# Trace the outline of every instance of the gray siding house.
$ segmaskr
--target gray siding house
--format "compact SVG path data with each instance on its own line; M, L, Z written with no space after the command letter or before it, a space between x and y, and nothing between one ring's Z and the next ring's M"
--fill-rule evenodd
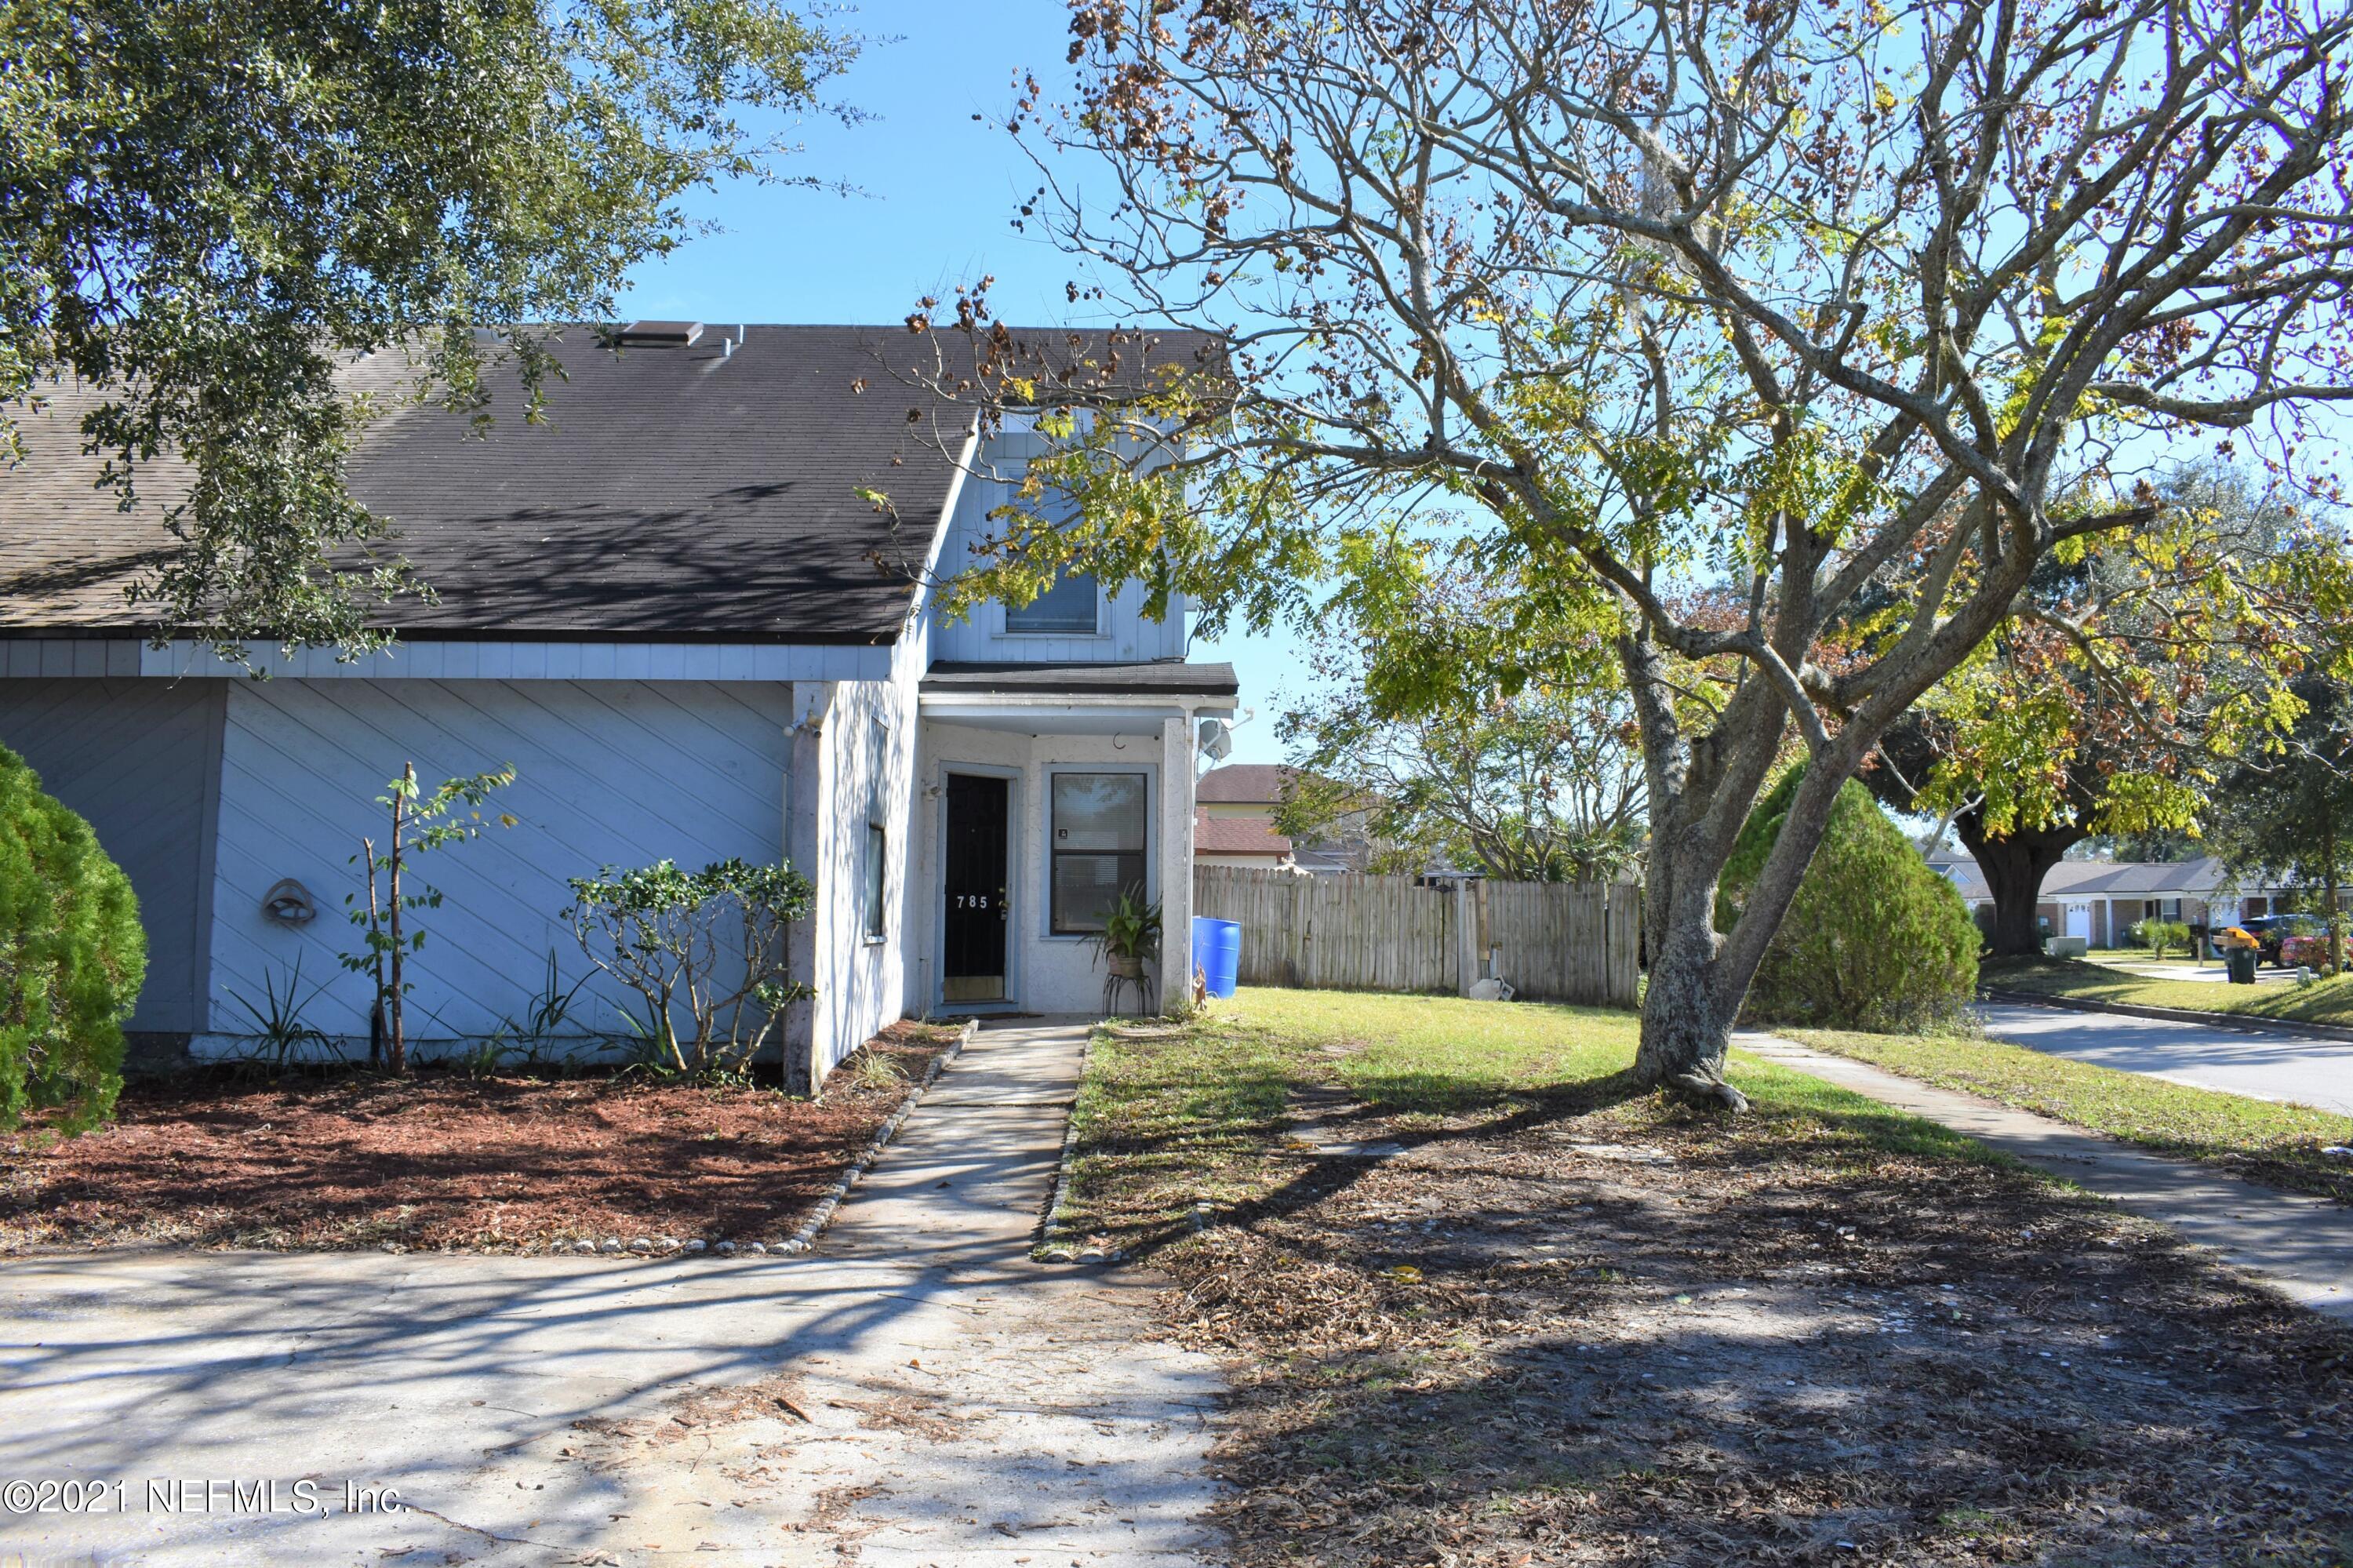
M411 1033L432 1048L479 1039L529 1006L553 959L567 987L588 969L562 918L568 879L608 864L787 859L815 879L818 908L796 934L816 999L787 1020L786 1063L796 1077L818 1077L891 1019L948 1011L1092 1012L1103 991L1087 939L1111 895L1135 885L1165 906L1164 975L1187 978L1195 756L1200 721L1234 712L1232 668L1186 662L1189 612L1145 620L1139 595L1072 578L1031 605L947 624L934 605L1042 439L1015 430L983 440L963 409L918 406L881 359L900 328L761 326L646 332L619 353L567 331L547 426L526 427L511 401L485 438L462 417L411 407L372 428L353 466L356 493L399 530L393 546L439 595L397 610L398 643L351 663L324 650L257 653L258 680L185 640L156 645L122 588L164 556L164 474L149 478L138 514L93 491L75 424L90 394L69 386L24 422L28 461L0 475L0 737L92 823L139 893L152 962L132 1029L203 1056L245 1050L255 1026L247 1005L301 973L313 1026L364 1043L368 991L336 960L356 943L343 914L362 836L382 832L375 799L408 761L427 784L512 763L518 775L496 803L519 823L418 863L444 897L414 973ZM1130 374L1196 353L1194 340L1131 334L1118 350ZM575 1014L588 1033L620 1029L619 998L588 984ZM287 880L311 895L315 918L289 922L263 904Z
M2199 932L2274 911L2294 890L2270 885L2241 885L2227 874L2217 857L2200 856L2172 863L2062 860L2045 874L2036 911L2056 937L2084 938L2093 948L2124 947L2131 927L2145 918L2185 923ZM1948 877L1981 919L1990 921L1994 906L1991 893L1978 864L1967 855L1931 856L1931 865Z

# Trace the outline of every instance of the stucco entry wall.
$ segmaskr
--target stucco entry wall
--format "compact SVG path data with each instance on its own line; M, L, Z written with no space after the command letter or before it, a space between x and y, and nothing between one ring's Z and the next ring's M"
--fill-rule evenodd
M910 1012L941 1012L939 991L942 849L946 775L963 767L1008 777L1010 784L1008 987L1014 1007L1039 1013L1093 1013L1102 1006L1104 977L1093 945L1079 936L1056 936L1050 930L1049 867L1050 780L1058 770L1133 772L1146 778L1149 825L1146 850L1146 896L1162 904L1165 926L1162 967L1169 974L1189 976L1191 773L1189 737L1183 737L1173 772L1165 725L1116 735L1023 735L935 720L922 725L916 831L923 922L909 996ZM1178 997L1155 994L1163 1006Z

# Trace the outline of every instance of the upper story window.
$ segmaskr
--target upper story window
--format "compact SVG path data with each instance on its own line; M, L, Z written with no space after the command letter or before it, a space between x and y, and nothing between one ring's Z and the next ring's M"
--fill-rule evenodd
M1074 574L1060 577L1052 587L1023 607L1006 606L1005 629L1008 634L1094 635L1098 632L1100 595L1096 577L1092 574Z

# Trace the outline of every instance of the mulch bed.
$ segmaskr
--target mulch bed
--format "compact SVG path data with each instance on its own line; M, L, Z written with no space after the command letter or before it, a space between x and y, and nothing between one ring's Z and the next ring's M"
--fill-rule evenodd
M1219 1450L1240 1563L1412 1565L1824 1563L2344 1564L2353 1553L2353 1336L2204 1262L2168 1234L2009 1169L1906 1155L1765 1122L1725 1123L1646 1099L1601 1109L1530 1107L1495 1117L1326 1119L1322 1133L1404 1143L1388 1160L1338 1159L1275 1147L1261 1193L1199 1235L1155 1250L1177 1284L1166 1301L1175 1337L1226 1357L1237 1384Z
M956 1036L953 1029L901 1022L879 1035L833 1074L815 1102L754 1086L698 1086L628 1074L554 1077L476 1076L429 1069L404 1080L364 1073L300 1074L265 1080L223 1069L132 1081L123 1092L111 1127L58 1143L33 1126L0 1144L0 1250L147 1243L290 1249L358 1248L539 1252L560 1241L638 1236L775 1241L787 1234Z

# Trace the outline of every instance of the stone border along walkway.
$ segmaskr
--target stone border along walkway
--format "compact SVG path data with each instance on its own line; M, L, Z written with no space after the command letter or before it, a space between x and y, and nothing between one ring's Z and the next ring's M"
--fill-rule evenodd
M1035 1261L1057 1263L1120 1261L1124 1255L1121 1248L1082 1247L1073 1240L1067 1215L1074 1173L1079 1130L1074 1093L1054 1177L1031 1255ZM1078 1092L1082 1093L1094 1046L1095 1028L1090 1026L1080 1054L1078 1069Z
M645 1256L672 1253L728 1257L740 1251L756 1255L793 1255L807 1252L828 1224L855 1184L884 1150L907 1118L948 1065L965 1051L978 1029L978 1018L966 1019L954 1043L933 1059L921 1082L917 1084L821 1198L808 1216L788 1238L771 1244L754 1240L741 1244L726 1238L712 1244L699 1237L683 1241L670 1236L638 1237L625 1245L618 1237L554 1244L550 1250L554 1255Z
M1229 1561L1208 1457L1224 1383L1217 1361L1154 1336L1161 1277L1140 1268L1042 1267L1029 1257L1087 1037L1079 1020L1029 1020L983 1028L853 1190L818 1245L783 1267L774 1258L232 1253L121 1247L1 1260L0 1478L124 1478L122 1512L0 1516L0 1560L137 1562L146 1568L466 1560L479 1568L710 1562L798 1567L1199 1568ZM206 1511L151 1505L142 1477L275 1481L272 1510L243 1512L215 1490ZM405 1511L355 1511L332 1502L347 1484L397 1488ZM321 1508L300 1507L295 1480L314 1478Z
M1739 1031L1733 1044L1752 1054L1939 1124L2147 1218L2161 1222L2294 1300L2339 1320L2353 1321L2353 1210L2325 1199L2264 1189L2188 1160L2147 1153L2054 1119L1907 1078L1769 1034Z

